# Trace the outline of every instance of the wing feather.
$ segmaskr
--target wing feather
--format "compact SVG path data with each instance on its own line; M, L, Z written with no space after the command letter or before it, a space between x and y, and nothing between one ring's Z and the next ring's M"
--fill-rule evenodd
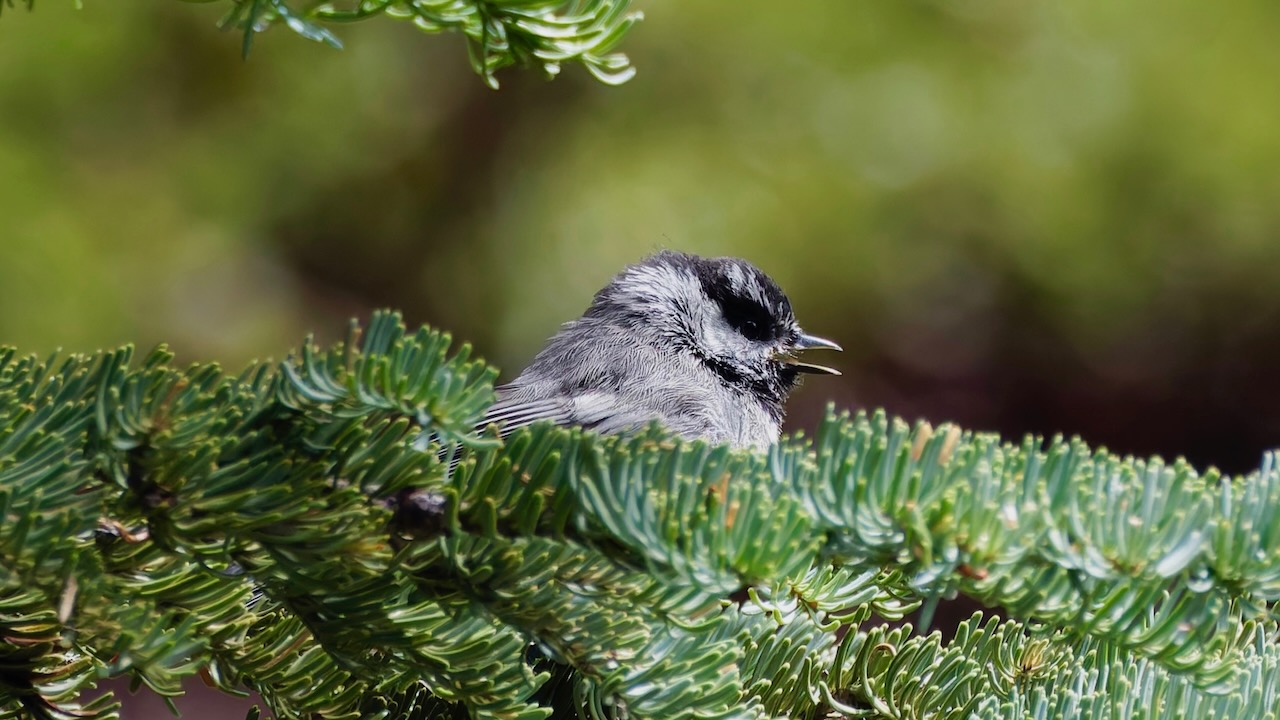
M499 435L504 438L516 430L540 421L549 421L558 425L574 425L572 401L561 397L545 398L500 400L486 412L478 426L482 429L492 424L500 425Z
M494 424L500 425L499 435L504 438L519 429L537 422L548 421L561 426L577 426L607 434L638 430L657 418L655 413L626 402L617 394L605 391L589 391L574 396L528 397L515 396L502 398L485 413L479 428Z
M587 392L574 396L532 397L503 393L509 388L499 388L499 400L486 411L476 429L481 431L491 425L497 425L499 437L505 440L510 434L535 423L545 421L561 426L578 426L606 434L624 433L641 429L657 418L654 414L630 407L615 393L600 391ZM462 459L456 448L441 448L439 457L447 462L451 473ZM429 436L423 435L424 447Z

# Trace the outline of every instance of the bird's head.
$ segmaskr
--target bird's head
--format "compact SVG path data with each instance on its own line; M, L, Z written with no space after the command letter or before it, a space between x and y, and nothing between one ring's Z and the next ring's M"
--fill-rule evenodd
M820 348L840 350L836 343L805 333L796 321L788 298L773 280L753 265L739 258L708 258L665 250L625 269L597 294L587 315L625 323L631 330L680 351L693 354L728 385L751 391L767 404L779 407L802 373L840 374L832 368L799 361L798 351Z

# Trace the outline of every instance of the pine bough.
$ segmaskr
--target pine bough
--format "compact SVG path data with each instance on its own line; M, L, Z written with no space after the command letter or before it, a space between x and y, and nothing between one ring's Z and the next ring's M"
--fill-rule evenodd
M0 350L0 718L115 718L117 700L88 693L103 678L124 676L170 698L193 676L228 692L258 691L276 718L668 718L1276 719L1280 676L1275 609L1280 587L1280 470L1271 454L1255 474L1231 478L1160 460L1120 459L1075 440L1027 438L1017 445L950 427L910 426L881 414L829 415L813 438L790 438L765 455L678 441L655 429L625 440L538 426L502 442L472 427L491 399L494 373L429 329L409 334L395 314L380 314L332 350L305 343L294 357L232 375L211 364L175 369L163 348L135 361L131 349L45 361ZM961 593L1016 619L975 615L948 641L890 621Z

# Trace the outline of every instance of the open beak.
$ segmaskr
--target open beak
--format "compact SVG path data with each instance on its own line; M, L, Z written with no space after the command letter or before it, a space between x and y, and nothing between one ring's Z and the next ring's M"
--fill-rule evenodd
M791 347L795 350L827 349L842 351L841 347L835 342L819 337L807 334L802 332ZM834 368L803 362L789 355L781 358L783 362L792 366L797 372L815 374L842 375L839 371Z
M807 334L802 332L797 339L793 346L797 350L822 349L828 349L838 351L842 351L842 347L835 342L819 337Z

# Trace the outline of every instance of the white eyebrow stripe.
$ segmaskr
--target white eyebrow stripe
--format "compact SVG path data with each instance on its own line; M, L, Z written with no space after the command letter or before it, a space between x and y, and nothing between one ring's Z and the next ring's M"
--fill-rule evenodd
M737 262L726 263L723 271L733 292L741 296L745 296L757 302L762 306L768 308L772 305L764 284L758 275L758 271Z
M748 290L748 282L742 271L741 267L736 264L730 264L725 268L725 273L729 280L731 287L735 292L740 293Z

